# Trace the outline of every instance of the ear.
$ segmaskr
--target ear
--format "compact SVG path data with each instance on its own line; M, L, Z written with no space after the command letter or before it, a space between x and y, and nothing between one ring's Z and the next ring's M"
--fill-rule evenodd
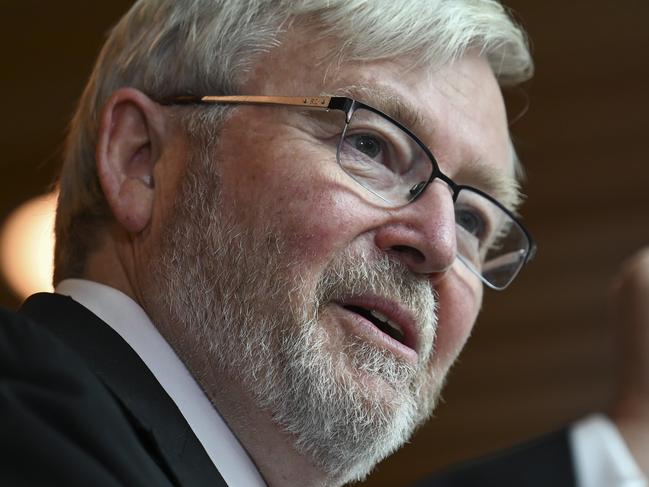
M133 234L141 232L151 221L154 202L155 183L154 178L154 166L161 152L162 131L164 127L164 118L160 107L143 93L131 88L122 88L113 93L104 106L101 115L96 153L96 161L99 180L107 202L111 209L115 219L124 229Z

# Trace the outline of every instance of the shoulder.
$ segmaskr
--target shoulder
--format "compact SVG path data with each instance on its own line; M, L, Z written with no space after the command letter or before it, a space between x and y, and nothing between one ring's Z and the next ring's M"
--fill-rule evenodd
M0 409L2 416L0 423L0 485L173 485L144 446L140 434L130 421L121 405L75 352L52 334L42 325L19 314L0 308Z
M416 487L451 487L455 486L470 487L516 487L520 486L533 487L557 486L566 487L575 486L576 482L569 443L567 430L564 429L508 449L452 468L417 484Z
M20 314L0 307L0 365L3 394L22 392L26 389L40 388L63 394L73 392L67 389L72 384L97 392L103 391L101 386L80 357L65 344L48 331L46 327ZM76 394L75 398L81 398L84 394Z
M3 392L19 383L30 382L49 384L49 380L58 376L63 376L67 372L74 376L83 377L86 372L76 356L42 326L19 314L0 307L0 367L3 386Z

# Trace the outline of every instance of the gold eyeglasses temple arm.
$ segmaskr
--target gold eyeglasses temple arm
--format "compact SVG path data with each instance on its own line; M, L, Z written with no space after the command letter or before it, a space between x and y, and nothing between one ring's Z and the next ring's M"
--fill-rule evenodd
M221 103L226 104L256 104L279 105L299 106L311 108L328 108L331 100L331 96L309 97L279 96L254 96L236 95L234 96L181 96L160 100L164 104L217 104Z

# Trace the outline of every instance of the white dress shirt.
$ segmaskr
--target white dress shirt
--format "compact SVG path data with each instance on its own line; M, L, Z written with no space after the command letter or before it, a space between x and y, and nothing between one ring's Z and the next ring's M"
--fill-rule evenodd
M593 415L574 424L570 431L570 441L576 473L578 487L647 487L648 483L646 478L640 470L618 430L612 422L603 415Z
M57 286L55 292L70 297L88 309L110 326L128 343L149 369L176 405L227 484L232 487L265 487L265 483L249 456L181 361L139 305L130 298L116 289L95 282L78 279L66 279ZM573 424L569 435L578 487L648 487L647 479L643 476L616 427L603 415L595 415Z

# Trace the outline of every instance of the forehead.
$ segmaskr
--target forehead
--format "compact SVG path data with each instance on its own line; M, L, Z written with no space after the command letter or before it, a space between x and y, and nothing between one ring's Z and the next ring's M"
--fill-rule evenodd
M513 152L511 148L504 105L499 86L487 61L476 52L471 51L448 66L418 67L415 54L398 59L338 63L332 53L336 53L336 44L332 42L309 43L300 32L292 32L262 60L244 88L246 94L285 95L340 95L355 98L383 111L410 128L432 151L444 172L459 183L477 186L512 206L516 197Z

